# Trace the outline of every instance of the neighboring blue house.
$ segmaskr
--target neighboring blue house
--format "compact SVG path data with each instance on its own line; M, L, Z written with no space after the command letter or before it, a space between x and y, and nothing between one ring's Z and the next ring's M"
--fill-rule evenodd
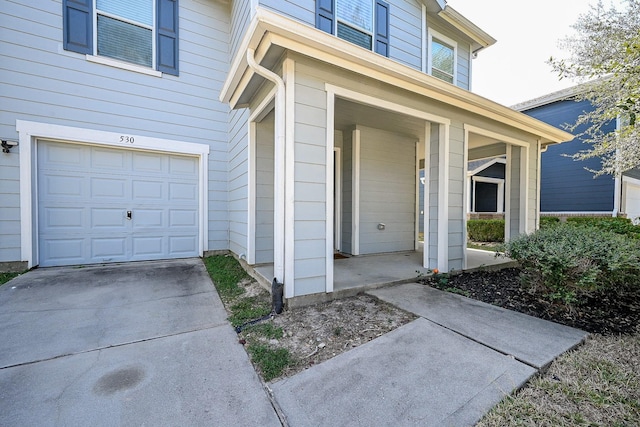
M596 158L578 161L566 156L588 148L577 138L570 142L549 146L542 156L541 175L541 190L540 201L542 214L565 216L570 215L593 215L616 216L623 213L634 220L640 216L640 169L634 169L617 178L607 175L594 178L594 174L584 168L596 170L600 168L600 160ZM580 89L580 85L519 104L513 107L515 109L554 126L562 128L566 125L575 123L579 116L593 108L588 101L576 101L575 96ZM612 122L603 128L605 132L615 131L616 123ZM583 132L586 126L575 130L576 134Z
M275 279L284 284L285 298L333 292L334 251L357 255L419 250L419 221L426 231L422 266L447 271L466 267L466 170L468 161L506 155L506 236L534 231L538 215L538 158L542 148L572 138L568 133L470 92L472 58L496 41L441 0L97 0L14 0L1 4L0 137L9 148L0 157L0 267L73 265L202 256L213 251L229 251L252 265L273 263ZM424 203L419 207L419 164L423 163L426 177Z

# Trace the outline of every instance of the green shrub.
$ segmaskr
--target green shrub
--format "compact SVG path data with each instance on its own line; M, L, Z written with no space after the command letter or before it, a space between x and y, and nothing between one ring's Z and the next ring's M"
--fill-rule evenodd
M560 219L559 217L545 216L544 217L540 217L540 228L546 228L560 224Z
M567 219L567 223L572 225L581 226L589 226L594 227L630 237L640 239L640 226L633 225L632 221L628 218L616 217L571 217Z
M621 290L628 286L638 286L637 279L640 275L640 241L626 238L612 232L592 227L579 227L563 224L553 227L541 229L530 235L524 235L514 238L505 245L505 255L518 261L523 269L523 278L535 291L539 291L552 300L558 300L567 304L578 303L587 296L598 290L612 291Z
M468 238L474 241L481 242L503 242L504 240L505 221L502 219L473 219L467 221L467 226Z

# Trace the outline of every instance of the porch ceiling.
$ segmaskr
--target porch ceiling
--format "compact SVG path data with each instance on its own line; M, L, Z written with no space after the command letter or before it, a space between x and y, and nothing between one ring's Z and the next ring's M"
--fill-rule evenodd
M352 129L354 125L361 125L377 129L384 130L414 138L418 141L425 136L425 121L417 118L394 112L366 105L343 99L336 98L335 107L335 128L343 131Z

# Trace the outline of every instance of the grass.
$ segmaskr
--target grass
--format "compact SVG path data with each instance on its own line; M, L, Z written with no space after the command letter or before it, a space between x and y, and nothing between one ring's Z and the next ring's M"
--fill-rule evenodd
M252 280L235 258L229 255L217 255L205 258L204 262L207 270L229 314L228 320L235 327L242 325L246 322L265 316L271 312L271 295L265 290L255 295L247 295L243 285ZM240 340L246 341L246 348L252 361L265 382L281 376L285 369L295 363L288 350L277 346L271 342L283 337L283 328L276 327L267 320L263 323L247 326L239 335Z
M506 398L485 416L477 426L482 427L505 426L605 426L631 426L640 425L640 332L634 335L618 336L607 336L595 335L589 338L584 345L558 358L545 373L533 379L521 390Z
M3 272L5 273L0 273L0 285L2 285L6 283L12 279L18 276L23 273L11 272Z

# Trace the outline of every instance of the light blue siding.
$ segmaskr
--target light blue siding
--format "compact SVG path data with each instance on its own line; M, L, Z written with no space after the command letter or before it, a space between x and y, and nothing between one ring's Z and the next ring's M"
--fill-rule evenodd
M411 67L420 70L422 66L422 9L419 1L411 0L398 0L390 3L390 16L389 20L390 30L390 46L389 57L403 64Z
M272 111L261 122L256 124L257 131L256 146L256 247L255 261L257 264L274 262L274 146L274 112Z
M309 25L315 26L315 0L260 0L260 5L264 7L275 11Z
M248 28L251 18L251 1L247 0L233 0L231 3L231 16L229 40L229 48L230 58L232 61L236 54L240 44Z
M470 88L470 73L471 69L470 58L470 45L464 42L459 42L458 44L457 57L457 86L469 90Z
M227 191L220 183L226 181L228 107L217 100L228 69L229 57L229 5L214 1L181 0L180 5L180 73L178 77L165 74L161 78L87 61L84 55L62 50L62 1L35 2L26 0L3 2L0 48L3 65L0 74L0 133L3 138L17 139L16 120L23 120L205 144L210 145L209 220L209 249L228 249ZM0 218L0 261L16 261L20 259L19 240L19 207L14 196L5 198L11 204L3 206ZM13 171L0 187L2 194L16 194L18 190L16 171L18 167L18 148L2 158L1 165Z

